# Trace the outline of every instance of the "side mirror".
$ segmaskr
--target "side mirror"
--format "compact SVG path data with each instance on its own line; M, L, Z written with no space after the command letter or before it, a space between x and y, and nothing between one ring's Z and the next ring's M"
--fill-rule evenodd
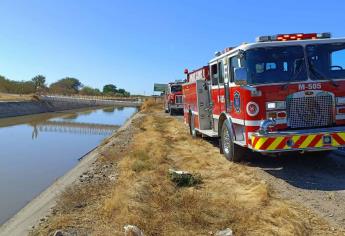
M248 80L248 73L246 68L235 68L234 73L234 83L237 85L246 85Z

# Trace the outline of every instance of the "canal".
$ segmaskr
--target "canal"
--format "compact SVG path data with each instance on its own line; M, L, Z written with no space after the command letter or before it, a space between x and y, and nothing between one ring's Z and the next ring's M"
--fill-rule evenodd
M109 107L107 108L68 112L50 113L12 118L0 119L0 225L15 214L37 195L52 184L55 180L63 175L77 164L80 158L101 143L103 139L109 136L137 111L137 108L123 108Z

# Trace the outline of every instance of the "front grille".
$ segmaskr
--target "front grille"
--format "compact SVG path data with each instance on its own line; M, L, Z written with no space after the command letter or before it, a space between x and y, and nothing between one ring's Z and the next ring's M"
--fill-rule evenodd
M175 98L175 103L178 104L183 104L183 95L176 95Z
M305 97L293 98L287 98L288 126L291 128L301 128L322 127L329 126L333 124L333 99L331 95L325 94L325 95Z

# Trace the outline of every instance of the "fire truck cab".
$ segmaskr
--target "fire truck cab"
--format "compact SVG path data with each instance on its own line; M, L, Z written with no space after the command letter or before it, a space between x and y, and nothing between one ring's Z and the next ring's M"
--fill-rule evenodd
M183 113L183 104L182 85L183 81L175 81L177 82L172 82L168 84L167 89L165 93L164 106L166 113L170 113L170 115L173 115L177 113Z
M258 37L255 43L243 44L234 48L228 48L222 52L217 52L215 57L206 66L191 72L186 71L187 81L183 86L184 102L184 120L189 126L192 136L200 135L219 138L222 153L230 160L239 161L243 159L248 149L256 152L267 153L278 153L290 151L323 151L336 149L345 146L345 38L331 38L330 33L319 33L300 34L284 34Z

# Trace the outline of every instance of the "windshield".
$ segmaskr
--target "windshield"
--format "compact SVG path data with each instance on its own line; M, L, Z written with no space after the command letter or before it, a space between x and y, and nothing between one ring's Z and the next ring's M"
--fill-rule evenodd
M274 47L256 48L246 51L245 58L245 63L248 70L249 81L248 82L252 84L273 83L300 81L307 80L307 72L304 57L304 52L302 46L285 46L283 47Z
M172 93L181 92L182 90L182 85L174 85L172 86L171 87L171 91Z
M310 69L310 73L311 79L317 80L336 79L345 78L345 43L334 43L330 44L324 44L308 45L306 48L309 65Z

